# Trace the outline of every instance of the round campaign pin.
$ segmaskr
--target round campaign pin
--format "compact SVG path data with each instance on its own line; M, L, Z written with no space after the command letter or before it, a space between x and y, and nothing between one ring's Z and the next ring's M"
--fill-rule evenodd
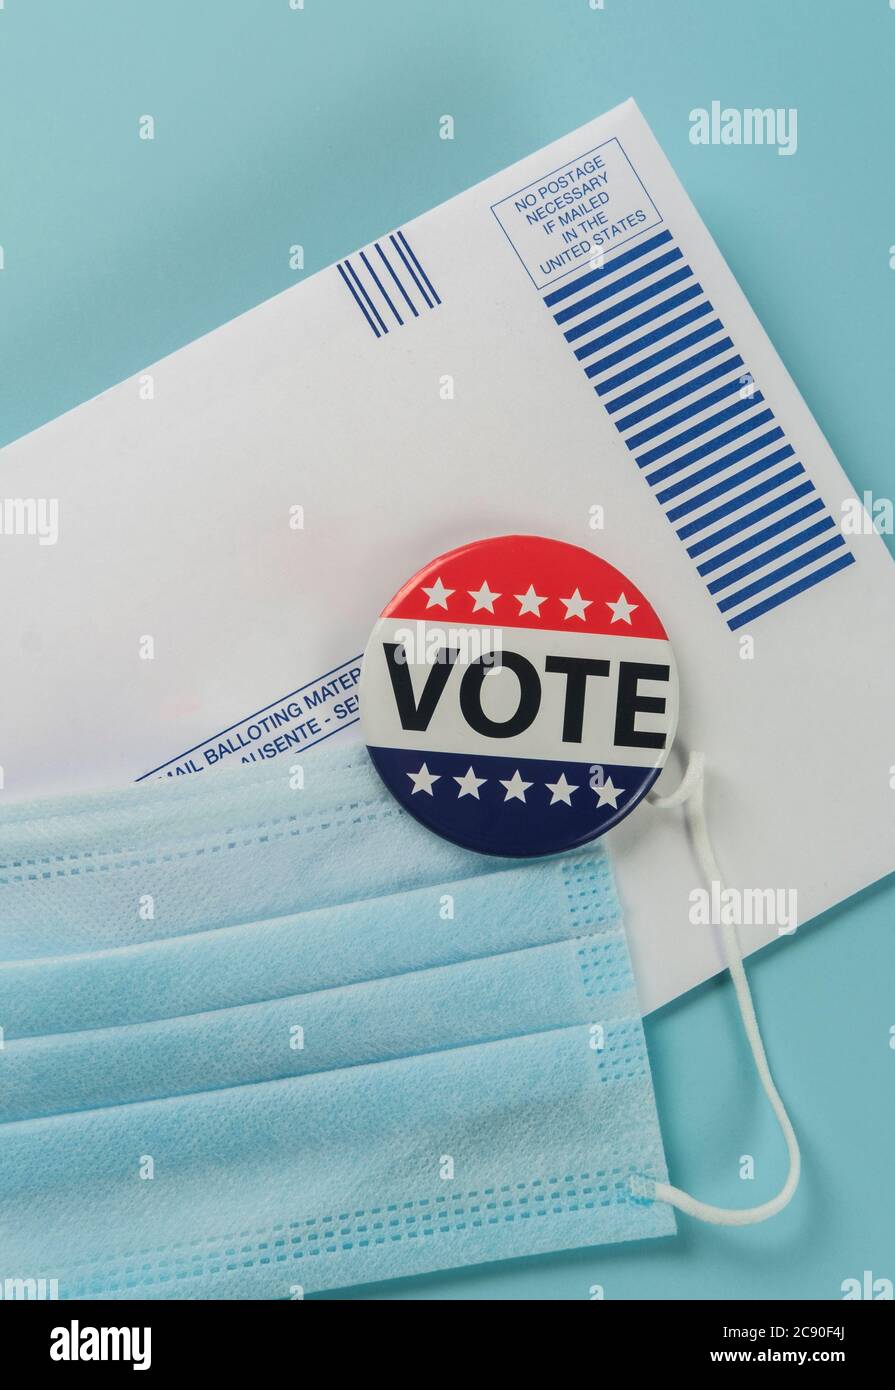
M677 725L678 689L674 657L665 629L648 599L625 575L589 550L556 540L533 536L504 536L471 543L436 558L407 582L381 612L365 651L360 692L361 723L371 759L388 788L412 815L436 833L472 850L506 856L535 856L567 850L599 836L631 812L656 780L669 752Z

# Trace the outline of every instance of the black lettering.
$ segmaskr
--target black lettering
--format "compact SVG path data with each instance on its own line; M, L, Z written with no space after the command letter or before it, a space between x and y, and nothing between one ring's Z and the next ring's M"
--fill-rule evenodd
M463 676L460 686L460 706L465 719L474 731L488 737L505 738L524 732L531 725L538 713L541 697L540 679L533 665L520 654L504 650L495 659L495 653L488 653L487 658L477 657L469 665ZM491 720L483 711L481 701L482 686L487 673L504 667L513 671L519 680L520 698L516 712L508 719L502 722Z
M620 661L614 742L621 747L664 748L666 743L666 734L657 732L637 731L634 726L637 712L664 714L666 708L665 697L639 695L637 688L639 680L669 681L670 668L666 665Z
M385 642L383 647L401 725L404 730L425 731L429 725L459 653L457 649L445 648L433 664L425 682L418 705L415 699L408 665L403 645L398 656L399 644Z
M582 739L587 677L591 675L604 677L609 675L610 666L607 660L569 657L546 657L545 670L549 673L566 674L566 686L562 738L564 742L580 743Z

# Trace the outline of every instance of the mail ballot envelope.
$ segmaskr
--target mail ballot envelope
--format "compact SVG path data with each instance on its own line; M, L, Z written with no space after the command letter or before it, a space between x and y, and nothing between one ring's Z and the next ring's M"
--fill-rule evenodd
M359 656L377 614L403 581L434 556L476 539L517 533L544 535L591 549L650 596L676 654L680 684L679 750L705 753L712 832L725 878L763 908L740 932L747 951L779 937L893 869L893 563L872 525L844 526L858 506L853 490L639 111L630 101L419 218L406 224L3 450L3 490L27 523L43 514L47 527L15 526L0 539L0 614L7 655L0 691L4 800L168 777L203 780L247 761L292 767L326 739L358 737ZM693 919L699 876L679 817L643 805L609 834L644 1010L658 1007L722 968L715 931ZM682 760L672 755L659 787L673 786Z

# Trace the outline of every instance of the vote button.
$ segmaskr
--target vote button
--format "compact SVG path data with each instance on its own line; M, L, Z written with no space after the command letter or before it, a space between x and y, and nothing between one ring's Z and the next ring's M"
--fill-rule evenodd
M378 774L403 807L429 829L471 850L503 856L529 857L566 851L600 836L630 813L653 785L669 753L678 723L678 678L672 648L659 617L642 591L617 569L586 548L543 537L513 535L476 541L437 557L410 579L383 609L366 648L359 690L363 736Z

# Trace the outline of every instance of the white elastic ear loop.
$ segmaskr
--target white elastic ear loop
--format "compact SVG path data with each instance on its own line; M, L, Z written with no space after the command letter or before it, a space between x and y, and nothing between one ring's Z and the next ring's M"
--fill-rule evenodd
M762 1086L777 1119L789 1153L789 1171L783 1187L774 1198L758 1206L742 1209L729 1209L705 1203L668 1183L649 1183L649 1194L698 1219L715 1224L735 1226L754 1224L774 1216L788 1204L798 1185L800 1174L800 1153L797 1138L770 1071L735 929L732 925L722 925L722 934L726 963L732 978L745 1032ZM697 857L708 884L718 882L720 891L724 891L723 879L710 841L704 807L704 754L692 753L682 782L674 792L666 796L650 794L648 800L659 809L671 809L683 805L690 828Z

